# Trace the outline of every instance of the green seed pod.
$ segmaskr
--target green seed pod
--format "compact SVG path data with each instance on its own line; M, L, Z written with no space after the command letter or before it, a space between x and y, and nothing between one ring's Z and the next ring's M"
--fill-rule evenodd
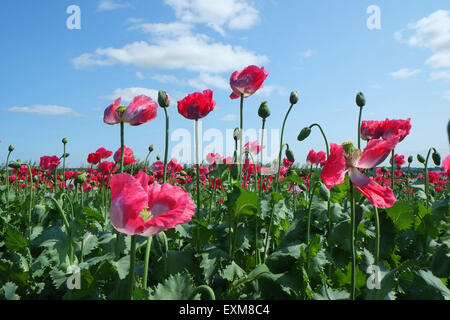
M290 95L290 103L293 104L293 105L298 103L299 97L299 93L296 91L292 91Z
M148 149L150 153L154 151L154 147L153 144L151 144Z
M186 171L182 170L184 171L180 171L179 174L182 176L187 176L187 175Z
M241 137L241 133L239 128L235 128L233 133L233 137L235 141L238 141Z
M413 161L413 156L410 155L408 158L408 163L412 163Z
M68 139L67 138L63 138L62 141L63 144L67 144L68 143Z
M381 169L382 173L385 173L383 174L387 173L388 170L384 165Z
M364 107L366 103L366 100L364 94L361 92L359 92L356 96L356 104L360 107Z
M263 101L260 106L258 110L258 115L263 119L265 119L269 117L271 113L270 109L268 105L267 101Z
M320 182L319 193L322 199L326 201L328 201L330 198L330 192L328 188L326 187L324 183Z
M440 166L441 162L441 157L439 153L437 152L433 152L432 154L432 158L434 163L436 166Z
M87 178L85 173L81 173L80 175L79 173L75 179L75 183L77 184L81 184L85 182Z
M307 188L303 183L299 185L299 188L304 191L307 191Z
M168 240L166 235L165 232L161 232L154 236L153 235L153 240L155 244L155 248L158 255L164 256L167 254L168 250Z
M303 141L307 138L308 138L311 132L311 128L310 127L306 127L302 129L298 136L297 140L299 141Z
M66 158L68 158L70 155L70 153L66 153L61 157Z
M170 103L170 98L168 94L163 90L159 90L158 95L158 103L160 107L165 108L169 107Z
M287 148L285 152L286 158L291 162L295 162L295 158L293 153L291 149Z
M419 154L417 155L417 159L420 163L424 164L425 162L425 160L423 156Z
M8 164L8 167L16 169L16 170L20 168L21 167L21 163L17 161L16 162L12 162Z
M159 160L160 162L161 156L159 154L158 154L156 158L158 162Z
M14 145L10 145L8 149L9 152L11 152L15 149Z

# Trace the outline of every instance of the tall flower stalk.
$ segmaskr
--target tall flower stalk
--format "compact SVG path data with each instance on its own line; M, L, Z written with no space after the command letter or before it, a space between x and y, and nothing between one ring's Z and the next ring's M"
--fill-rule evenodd
M6 178L7 190L6 199L7 203L6 207L8 211L9 205L9 192L10 188L9 179L9 159L10 155L14 149L14 146L12 145L11 144L8 148L8 154L6 160L5 170Z

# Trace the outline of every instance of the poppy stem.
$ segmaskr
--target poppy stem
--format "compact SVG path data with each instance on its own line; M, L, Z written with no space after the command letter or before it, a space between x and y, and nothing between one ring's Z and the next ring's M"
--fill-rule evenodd
M424 175L425 183L426 205L427 210L429 207L429 184L428 165L428 161L432 150L437 151L432 147L431 149L430 147L424 164Z
M6 197L7 204L6 207L8 211L9 205L9 192L10 188L9 179L9 167L8 169L9 162L9 158L12 151L9 151L7 156L5 169L6 175L7 192Z
M143 288L146 289L147 287L148 272L149 260L150 253L152 240L152 237L148 237L147 242L146 250L145 255L144 265L143 280Z
M349 181L350 189L351 212L351 237L350 239L352 259L351 266L351 294L350 298L351 300L355 300L355 273L356 265L355 244L355 206L354 189L353 185L351 181Z
M394 190L394 172L395 166L394 168L395 162L395 151L393 148L391 154L392 155L391 158L392 156L391 163L392 161L391 166L391 188L393 192Z
M198 119L195 119L195 158L196 166L197 192L196 197L197 195L197 206L196 208L197 214L197 218L200 212L200 174L199 165L198 146Z
M123 173L124 169L124 122L122 122L124 121L120 122L120 130L121 148L120 173Z
M167 167L168 153L169 135L169 117L168 113L167 108L163 108L165 113L166 122L165 139L165 150L164 159L163 178L163 183L166 183Z
M360 133L361 121L363 107L358 107L360 108L359 112L358 129L358 149L360 149L361 148L360 143L360 137L361 131Z
M324 133L324 132L320 125L316 123L313 124L309 126L311 127L308 128L312 129L315 126L317 126L319 129L323 137L326 147L327 159L329 156L329 146L328 141L325 134Z
M276 189L278 192L279 188L279 180L281 165L281 161L283 145L283 138L286 121L291 110L294 105L292 103L286 114L283 122L281 134L280 143L280 148L278 160L278 169L276 185Z
M240 135L239 139L240 143L239 158L239 174L238 178L240 182L241 179L242 169L242 160L243 140L243 110L244 94L241 93L240 100Z
M62 176L63 184L63 189L65 189L65 168L66 152L66 143L63 143L63 178Z
M214 290L213 292L212 288L206 285L202 285L198 287L197 287L194 292L192 298L196 296L195 295L199 293L205 296L209 300L216 300Z
M375 213L376 231L376 238L375 257L375 264L378 264L379 260L380 239L380 227L379 216L377 207L373 207L375 208Z
M260 170L259 177L260 181L259 192L259 196L261 200L262 192L262 177L263 159L263 148L264 136L265 124L266 120L264 117L262 120L261 140L261 145L260 143L261 148L260 161Z
M129 290L130 300L133 300L135 283L135 268L136 248L136 235L132 235L131 237L130 258L129 281Z

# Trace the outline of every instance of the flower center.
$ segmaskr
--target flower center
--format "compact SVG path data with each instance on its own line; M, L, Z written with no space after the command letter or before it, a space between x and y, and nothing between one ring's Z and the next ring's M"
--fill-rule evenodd
M346 165L348 167L355 167L358 161L362 154L362 152L354 146L352 142L344 142L342 145L343 148L345 153Z
M116 111L118 112L116 113L120 116L118 117L122 117L123 114L127 108L126 106L119 106Z
M144 221L145 222L146 222L152 219L153 217L153 215L151 211L149 213L148 208L149 207L147 207L142 210L142 211L139 215Z

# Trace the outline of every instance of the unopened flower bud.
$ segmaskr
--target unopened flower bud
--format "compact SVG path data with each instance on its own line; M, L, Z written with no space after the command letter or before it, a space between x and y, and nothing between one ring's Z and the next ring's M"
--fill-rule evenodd
M158 95L158 103L160 107L165 108L169 107L170 103L170 98L168 94L163 90L159 90Z
M420 163L424 164L425 162L425 160L423 156L419 154L417 155L417 159Z
M68 143L68 139L67 138L63 138L62 141L63 144L67 144Z
M153 144L151 144L148 149L150 153L154 151L154 147Z
M381 169L381 170L383 174L387 173L388 170L384 165Z
M87 178L85 173L80 173L82 174L78 174L75 180L75 183L80 184L85 182Z
M159 154L158 154L156 158L157 161L160 161L161 157Z
M433 152L432 154L432 158L435 165L438 166L441 164L441 157L439 153L437 152Z
M263 119L265 119L269 117L271 113L270 109L267 103L267 101L263 101L260 106L258 110L258 115Z
M364 94L361 92L359 92L356 96L356 104L360 107L364 107L366 103L366 100Z
M408 158L408 163L412 163L413 161L413 156L410 155Z
M324 183L320 182L319 195L320 193L321 198L325 201L326 201L330 200L330 192L328 188L326 187Z
M302 141L309 137L309 136L311 132L311 128L310 127L306 127L302 129L297 138L298 141Z
M233 137L235 141L238 141L241 137L241 132L239 128L235 128L233 133Z
M295 103L296 105L299 99L299 93L296 91L292 91L290 95L290 103L294 105Z
M10 145L8 149L9 152L11 152L15 149L14 145Z
M285 152L286 158L291 162L295 162L295 158L293 153L291 149L287 148Z

